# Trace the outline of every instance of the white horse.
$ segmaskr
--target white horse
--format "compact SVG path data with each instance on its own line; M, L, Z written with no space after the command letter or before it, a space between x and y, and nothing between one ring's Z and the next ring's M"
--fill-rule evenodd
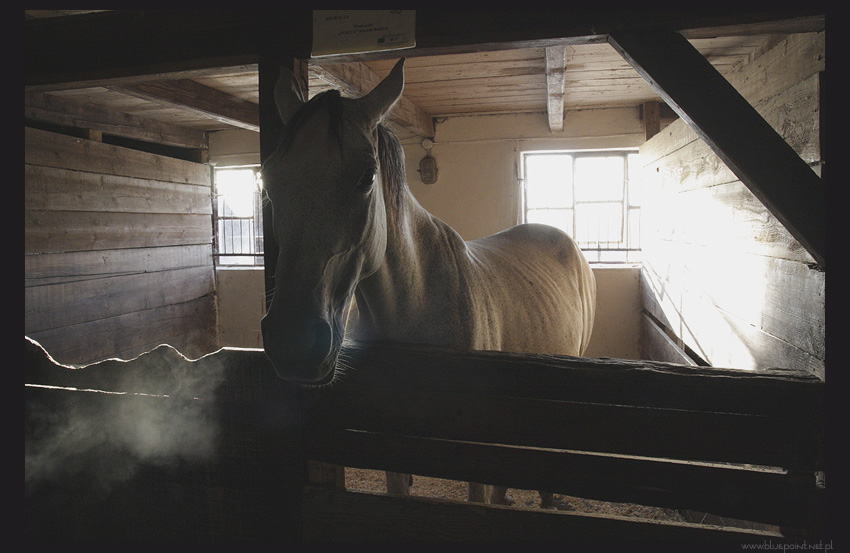
M331 90L305 103L294 75L284 68L274 94L285 127L278 149L264 163L261 176L272 207L274 236L279 246L273 300L262 322L264 350L281 378L319 385L332 381L345 331L345 311L355 296L359 319L352 335L356 339L428 344L464 350L490 350L582 356L592 331L596 300L596 281L581 251L569 236L551 226L524 224L483 239L465 242L457 232L422 208L407 187L401 145L380 123L403 91L403 58L383 81L361 99L348 99ZM470 500L506 504L505 488L493 488L487 497L486 487L470 483ZM408 494L409 476L387 473L389 492ZM540 492L543 506L551 506L552 494Z

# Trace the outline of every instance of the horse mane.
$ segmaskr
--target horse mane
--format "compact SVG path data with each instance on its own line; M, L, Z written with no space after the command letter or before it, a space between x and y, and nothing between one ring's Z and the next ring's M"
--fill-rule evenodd
M396 220L395 215L403 213L405 195L404 193L407 187L404 152L398 139L392 131L382 124L377 126L378 142L378 153L384 185L387 205L392 206L392 220Z
M402 213L407 183L403 149L398 139L392 131L383 124L377 126L378 159L381 169L385 192L385 202L391 209L391 219L396 221L395 214ZM327 109L333 138L338 142L342 142L343 125L341 103L342 98L338 90L330 90L317 95L302 106L285 126L278 149L279 154L285 153L298 131L309 118L323 107Z

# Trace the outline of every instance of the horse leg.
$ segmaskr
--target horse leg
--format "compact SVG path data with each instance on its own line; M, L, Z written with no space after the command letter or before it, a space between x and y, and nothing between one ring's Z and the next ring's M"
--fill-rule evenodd
M540 507L543 509L554 509L567 511L571 511L575 509L569 504L570 503L562 498L555 497L553 493L550 492L538 491L540 498Z
M410 487L412 484L412 475L386 471L386 483L388 494L410 496Z
M554 495L550 492L539 491L540 501L540 507L544 509L553 509L556 507L554 497Z
M490 496L490 504L510 505L514 505L514 500L507 493L507 487L493 486ZM540 507L544 509L557 509L564 506L564 502L560 500L556 500L552 492L539 491L540 501Z
M507 487L497 486L492 486L490 497L490 503L500 505L513 505L514 503L513 499L507 495Z
M468 502L487 503L489 488L490 487L479 483L468 482Z

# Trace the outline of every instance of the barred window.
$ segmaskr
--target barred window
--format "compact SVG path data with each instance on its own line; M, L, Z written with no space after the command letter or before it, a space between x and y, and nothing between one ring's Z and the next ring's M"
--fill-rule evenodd
M259 166L215 167L214 172L215 245L214 255L219 265L263 266L262 183L259 173Z
M569 234L579 245L591 263L620 263L640 261L640 216L639 185L635 177L638 167L636 151L588 151L584 152L527 152L522 155L523 173L522 177L525 221L543 223L560 228Z

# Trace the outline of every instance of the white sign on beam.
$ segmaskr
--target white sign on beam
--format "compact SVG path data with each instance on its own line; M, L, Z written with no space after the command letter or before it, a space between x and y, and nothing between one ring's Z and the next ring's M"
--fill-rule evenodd
M348 54L408 48L415 47L415 10L313 10L313 34L312 57L318 57L339 54Z

